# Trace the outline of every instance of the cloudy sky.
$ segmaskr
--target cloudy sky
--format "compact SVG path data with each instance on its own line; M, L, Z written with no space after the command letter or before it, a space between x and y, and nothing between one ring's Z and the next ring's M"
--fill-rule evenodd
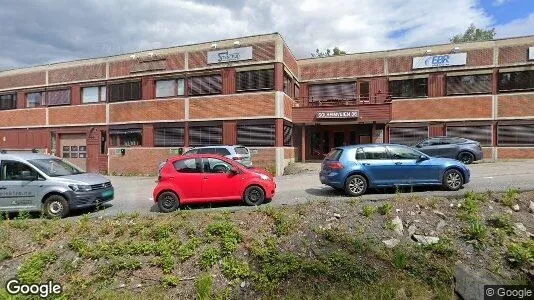
M498 38L534 34L534 0L359 0L346 1L330 0L307 0L301 1L275 0L98 0L3 0L0 9L0 70L84 58L96 57L170 46L265 33L280 32L296 56L300 58L308 57L317 48L323 49L337 46L350 53L447 42L452 35L463 32L471 22L481 27L496 28Z

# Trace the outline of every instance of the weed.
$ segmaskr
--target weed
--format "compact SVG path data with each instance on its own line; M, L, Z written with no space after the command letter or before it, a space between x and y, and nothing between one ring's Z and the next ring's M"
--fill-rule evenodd
M392 220L387 219L389 220L386 220L384 227L385 229L390 231L394 231L396 226L395 225L392 221Z
M502 229L505 233L509 234L509 235L514 233L514 226L512 222L511 217L507 215L499 215L501 216L496 216L491 218L487 220L488 225L492 227Z
M206 249L205 249L201 256L200 260L200 264L202 268L202 269L206 270L212 267L221 257L219 250L215 248L210 247Z
M516 204L517 198L517 197L519 194L519 189L511 187L507 189L501 200L501 203L506 206L511 207L515 204Z
M213 280L212 276L208 273L206 273L198 279L195 283L195 287L197 298L199 300L206 300L211 299L212 293Z
M264 212L274 220L274 226L275 224L274 233L278 236L280 236L288 234L290 230L293 226L293 220L289 218L286 214L283 213L281 209L278 209L274 207L271 206Z
M237 246L242 240L241 234L235 224L229 221L226 220L222 221L217 221L208 225L206 228L206 235L210 238L218 237L222 254L228 254L232 253L236 250Z
M393 263L396 269L402 270L402 269L406 268L406 266L408 262L408 256L405 251L399 248L396 248L394 252L394 258Z
M475 246L478 246L479 248L483 246L487 236L487 229L485 225L480 219L476 218L473 218L468 221L468 225L464 229L465 238L469 239L468 240L476 242Z
M104 265L102 268L102 272L105 277L114 276L118 271L125 270L136 270L141 268L141 264L139 260L132 257L128 255L124 255L126 256L114 257L109 260L108 264Z
M376 208L374 206L368 205L364 205L362 209L362 215L363 215L368 218L369 218L376 212Z
M178 257L179 255L181 261L185 261L186 260L193 255L194 255L196 249L200 244L200 240L197 238L190 238L187 243L182 245L178 248Z
M30 215L28 211L20 211L16 217L13 220L12 224L11 224L13 228L24 230L29 228L29 221Z
M472 195L477 195L475 194L468 192L462 203L460 207L461 213L460 217L465 220L470 220L468 219L476 218L480 209L478 197Z
M174 287L178 285L180 281L180 280L177 276L171 275L163 275L160 280L160 284L164 287L166 288L169 287Z
M244 278L248 276L249 275L249 271L248 264L244 262L242 262L233 257L228 257L224 259L223 259L221 263L221 265L222 273L229 279L233 279Z
M488 194L486 193L477 193L469 191L464 194L464 199L470 199L476 202L478 202L482 203L487 202L488 198Z
M17 277L21 282L28 283L35 283L39 282L45 269L47 265L53 262L57 259L57 255L55 252L47 251L38 252L29 257L27 260L22 263L17 273Z
M348 204L351 206L355 206L359 204L357 203L359 203L361 199L358 197L354 197L356 198L351 198L348 202Z
M534 264L534 241L530 240L525 242L515 243L510 243L507 248L507 256L509 261L512 266L517 267L525 267L527 268L533 264Z
M0 249L0 262L5 261L3 260L11 259L12 257L12 249L11 251L7 249Z
M440 238L440 239L437 243L425 245L423 247L424 249L429 250L436 254L440 255L442 257L446 258L450 258L454 257L458 254L458 250L450 239L444 238Z
M393 207L390 203L386 203L380 206L379 206L377 210L379 214L383 215L387 215L388 214L392 211Z

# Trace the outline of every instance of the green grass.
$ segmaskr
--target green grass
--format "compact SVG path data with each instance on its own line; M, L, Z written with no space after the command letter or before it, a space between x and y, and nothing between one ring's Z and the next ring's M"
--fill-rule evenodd
M211 247L209 247L204 250L201 255L200 262L201 267L204 271L209 269L219 261L221 257L220 251L218 249Z
M369 218L376 212L376 208L374 206L368 205L364 205L362 209L362 215L368 218Z
M17 277L21 282L28 283L39 283L46 267L50 264L57 260L57 253L50 251L44 251L35 253L22 263L17 273Z
M280 236L287 235L290 231L294 224L293 220L288 216L286 215L282 209L277 208L270 206L265 211L266 214L271 217L274 221L275 226L274 229L274 233L278 236Z
M393 208L392 204L389 203L385 203L377 208L378 213L382 215L386 215L390 214Z
M223 274L229 279L239 279L246 278L249 274L249 269L248 264L237 259L233 257L228 257L223 259L221 263L221 269Z
M507 250L507 256L509 261L512 266L517 267L530 268L534 263L534 241L530 240L529 241L519 242L515 243L513 242L508 245Z
M217 221L208 225L206 229L206 235L208 238L217 239L219 240L220 249L221 253L225 255L232 253L237 249L237 245L242 241L242 236L235 224L230 221L226 220Z
M494 228L498 228L503 230L505 233L510 234L508 235L514 234L515 231L513 223L510 216L508 215L501 215L499 216L495 216L487 220L488 225Z
M165 275L161 277L160 282L161 286L165 288L170 287L174 287L178 285L180 281L180 280L177 276L173 275Z
M203 275L195 282L195 287L196 295L198 300L206 300L211 299L212 295L213 283L213 279L211 275L212 274L207 273Z
M477 248L483 248L485 244L488 235L488 231L483 221L477 218L473 218L467 221L467 225L463 230L465 238L470 241L474 242Z
M505 206L511 207L516 204L517 200L517 196L519 195L519 189L512 187L511 187L507 189L501 200L501 203Z

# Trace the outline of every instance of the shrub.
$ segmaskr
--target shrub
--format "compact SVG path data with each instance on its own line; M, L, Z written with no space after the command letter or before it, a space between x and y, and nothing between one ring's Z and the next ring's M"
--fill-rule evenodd
M516 205L517 197L519 194L519 189L511 187L507 189L504 196L502 197L501 202L504 206L512 207L515 203Z
M390 213L392 211L393 207L390 203L386 203L378 207L378 212L382 215L386 215Z
M53 262L57 259L57 254L53 252L49 251L43 252L38 252L29 257L27 260L22 263L17 273L17 277L21 282L28 283L35 283L39 282L45 269L47 265Z
M376 208L374 206L368 205L364 205L362 209L362 215L363 215L368 218L372 216L376 211Z

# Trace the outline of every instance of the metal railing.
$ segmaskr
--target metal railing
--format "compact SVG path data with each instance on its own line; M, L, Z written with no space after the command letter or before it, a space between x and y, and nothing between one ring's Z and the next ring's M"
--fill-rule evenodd
M296 106L301 107L312 107L335 106L351 106L368 105L390 103L392 98L390 94L382 93L378 93L373 96L360 96L348 98L337 98L315 97L301 97L294 99L296 102Z

